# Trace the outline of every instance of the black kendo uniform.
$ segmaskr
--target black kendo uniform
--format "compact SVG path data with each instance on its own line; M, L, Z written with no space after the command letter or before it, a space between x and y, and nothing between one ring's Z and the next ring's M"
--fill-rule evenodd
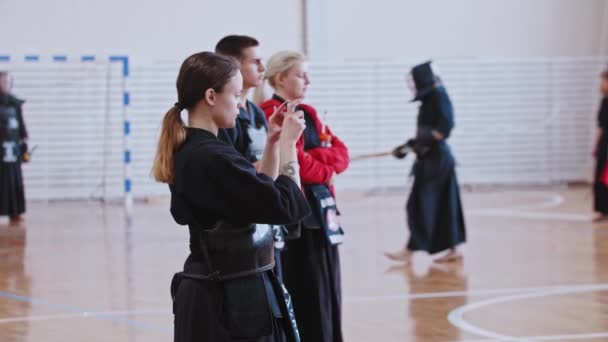
M404 158L408 150L414 151L418 156L413 168L414 183L406 208L410 237L406 248L411 251L425 251L432 254L456 247L466 241L465 225L458 183L455 170L455 160L446 141L454 127L453 108L445 88L433 73L430 61L413 68L411 74L416 87L416 95L413 101L421 101L417 122L417 133L415 138L396 148L392 153L399 158ZM445 139L438 140L432 135L433 130L441 133Z
M15 217L25 213L25 202L23 178L21 166L23 153L27 153L27 146L24 141L27 137L27 132L23 118L22 111L22 107L23 101L9 94L0 94L0 216L6 216Z
M248 160L253 163L259 161L262 156L266 142L268 127L264 112L255 104L247 100L244 108L240 108L238 116L234 128L222 129L218 133L218 138L223 141L231 143L235 148L239 152Z
M600 110L598 116L598 125L602 130L602 134L599 140L597 148L597 158L594 182L594 210L599 213L608 216L608 185L602 182L601 176L608 161L608 97L604 97L602 101Z
M237 341L299 341L293 311L289 309L286 290L271 270L274 266L273 234L268 224L291 224L297 222L310 213L310 208L297 183L287 176L280 176L274 181L266 175L257 173L254 167L231 145L221 141L213 134L203 129L188 128L187 139L179 148L175 156L175 175L174 184L170 186L172 196L171 212L177 223L189 225L191 253L184 265L184 272L176 274L171 285L171 292L174 299L175 329L175 342L188 342L211 341L218 342Z
M256 105L252 101L247 100L244 108L240 108L238 117L237 117L234 128L224 129L220 129L218 136L219 139L233 145L238 152L242 154L245 158L252 163L260 161L262 157L267 139L268 127L267 121L264 112ZM282 281L281 253L285 245L285 226L272 225L275 243L275 273Z

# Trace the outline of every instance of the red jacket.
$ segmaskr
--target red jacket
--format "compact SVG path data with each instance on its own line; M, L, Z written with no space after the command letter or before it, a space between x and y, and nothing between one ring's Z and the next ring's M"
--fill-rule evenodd
M300 165L300 176L302 184L327 184L330 180L333 173L340 174L346 170L350 161L347 148L343 142L331 132L328 126L325 133L331 135L331 147L327 148L319 147L304 152L304 135L299 139L296 145L299 165ZM264 102L260 106L263 110L268 118L273 114L274 108L278 108L281 104L279 101L273 98ZM316 111L312 106L301 104L298 106L313 118L316 126L317 132L321 132L322 126Z

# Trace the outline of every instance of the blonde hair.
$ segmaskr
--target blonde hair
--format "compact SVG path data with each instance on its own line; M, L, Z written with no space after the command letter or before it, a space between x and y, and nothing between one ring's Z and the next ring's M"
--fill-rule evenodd
M275 77L288 71L295 65L306 60L306 57L302 54L298 52L292 51L281 51L271 56L267 63L265 75L265 79L267 80L271 87L276 88Z
M275 77L288 71L297 63L306 61L306 57L302 53L291 51L281 51L271 56L266 65L266 71L264 76L265 82L263 82L255 88L252 98L253 102L259 105L268 99L272 93L271 87L276 89Z
M174 157L176 149L186 140L187 130L181 118L181 110L178 106L174 106L166 113L164 117L156 154L153 165L152 173L156 181L171 184L173 183L174 171Z

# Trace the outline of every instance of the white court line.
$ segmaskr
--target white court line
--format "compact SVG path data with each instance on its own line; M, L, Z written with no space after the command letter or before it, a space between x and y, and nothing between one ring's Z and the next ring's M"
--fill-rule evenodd
M489 300L479 302L463 306L451 311L448 316L449 321L460 329L489 338L481 340L469 340L469 342L496 341L533 341L570 340L577 340L608 337L608 332L578 334L562 335L529 336L517 337L504 335L477 327L464 320L464 313L484 306L517 300L570 293L600 291L608 289L608 284L595 284L593 285L582 285L563 288L533 290L532 293L527 293ZM563 201L563 197L559 195L553 195L551 201L533 206L515 208L495 209L477 210L469 211L468 214L480 216L503 216L532 219L555 220L559 220L581 222L590 222L592 219L591 215L571 214L560 213L532 212L530 210L546 209L560 205Z
M568 340L579 340L588 339L603 338L608 337L608 332L601 332L599 333L573 334L567 335L563 335L541 336L532 336L526 338L534 341L545 341Z
M543 212L512 211L510 210L474 210L467 212L467 215L476 216L498 216L520 218L532 219L551 220L568 221L579 222L591 222L593 218L592 215L578 214L555 213Z
M548 212L535 212L532 210L540 210L554 208L564 203L564 197L556 193L535 192L527 194L538 194L550 196L549 200L532 205L500 208L480 209L467 211L465 214L475 216L496 216L520 218L530 219L553 220L580 222L592 222L593 216L589 214L552 213Z
M502 339L490 339L468 340L461 340L449 341L452 342L487 342L500 340L501 341L515 341L519 342L524 341L548 341L571 340L580 340L602 338L608 337L608 332L602 332L598 333L573 334L569 335L552 335L530 336L520 337L512 339L506 340Z
M365 302L392 301L402 299L410 299L408 300L442 298L468 296L479 296L497 294L524 293L543 291L553 291L563 289L570 289L576 287L588 287L598 285L596 284L581 284L579 285L561 285L542 287L507 288L501 289L472 290L466 291L455 291L420 293L396 295L360 297L345 297L345 302ZM58 319L83 318L101 316L154 315L171 315L170 311L166 309L148 309L146 310L124 311L83 312L74 314L66 314L16 317L0 318L0 324L28 321L41 321Z
M558 206L565 202L563 196L557 193L545 192L528 192L525 194L540 195L546 195L550 198L546 201L542 202L532 205L521 206L509 207L502 208L500 209L512 211L525 210L540 210L553 208Z
M520 337L504 335L478 327L466 321L463 317L465 313L487 306L526 299L536 298L567 294L603 291L608 290L608 283L601 283L603 284L572 286L546 291L537 291L530 293L517 294L509 296L480 301L470 304L465 305L451 311L448 315L448 319L451 324L464 331L488 338L501 341L543 341L570 339L582 339L608 337L608 332L579 334Z
M580 285L576 286L564 286L542 287L495 289L425 293L368 297L346 297L345 302L359 302L380 301L402 299L424 299L467 296L479 296L483 295L546 291L550 295L554 295L556 291L581 287L590 287L598 285ZM472 211L472 215L516 216L528 218L559 219L563 220L584 221L584 216L580 215L541 213L526 212L517 210L535 210L546 209L558 206L563 202L563 197L556 194L538 192L532 194L547 194L552 197L547 201L532 206L497 209L476 210ZM49 315L43 316L12 317L0 319L0 324L28 321L44 321L56 319L83 318L101 316L142 315L148 314L171 315L169 310L144 310L142 311L119 311L97 312L84 312L76 314ZM594 334L543 336L514 338L507 336L495 334L500 340L515 341L524 341L528 339L539 340L576 339L608 337L608 333L596 333ZM473 329L480 329L475 326L468 324ZM510 296L509 299L517 296ZM467 323L462 318L462 322Z
M51 315L29 316L14 317L0 318L0 324L5 324L19 322L42 321L46 321L60 319L83 318L92 318L102 316L117 316L140 315L171 315L172 313L168 309L162 310L155 309L156 310L118 311L96 312L85 312L74 314L61 314Z
M401 294L381 296L345 296L345 302L353 303L358 302L365 302L388 301L407 299L411 300L418 299L427 299L471 296L478 296L498 294L525 293L546 291L552 291L576 288L581 287L587 288L588 287L596 286L599 284L578 284L576 285L560 285L540 287L507 288L497 289L473 290L420 293Z
M82 317L81 315L71 314L63 314L59 315L54 315L34 316L30 316L12 317L4 318L0 319L0 324L5 324L18 322L33 321L46 321L56 319L65 319L78 317Z

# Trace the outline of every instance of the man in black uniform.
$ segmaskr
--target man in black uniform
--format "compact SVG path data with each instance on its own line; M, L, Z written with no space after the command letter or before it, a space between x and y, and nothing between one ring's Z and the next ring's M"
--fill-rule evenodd
M23 101L10 94L10 84L9 76L7 72L0 71L0 216L9 216L11 225L19 225L23 220L22 215L25 211L25 201L23 179L21 166L23 154L27 153L27 132L23 118L22 109Z
M453 109L450 99L445 88L432 69L431 62L427 62L412 68L410 86L415 93L414 101L421 101L417 122L417 132L415 138L396 148L393 153L398 158L404 158L408 148L416 152L417 158L413 171L415 179L407 205L407 218L410 231L409 243L402 250L392 253L386 253L387 258L397 261L409 262L413 251L425 251L431 254L447 251L448 252L435 261L442 262L457 260L463 257L457 247L466 241L465 226L455 168L455 160L446 141L449 137L454 126Z
M224 129L218 133L218 139L230 143L249 161L254 164L259 171L263 172L260 168L260 163L266 142L268 129L265 114L258 106L248 99L250 91L263 84L265 68L262 59L258 41L252 37L241 35L229 35L219 40L214 52L237 59L240 63L240 71L243 77L243 92L241 97L239 114L234 128ZM275 272L280 280L282 277L281 258L280 256L285 244L284 240L285 236L284 232L286 228L281 226L272 226L275 242Z
M261 109L247 98L250 91L263 83L263 79L265 68L262 62L259 46L259 42L254 38L248 36L230 35L221 39L217 44L215 49L216 53L235 58L240 62L240 70L243 77L243 92L240 103L240 111L234 128L227 129L220 135L220 139L233 144L237 150L248 160L257 166L263 152L267 133L267 125L264 113Z

